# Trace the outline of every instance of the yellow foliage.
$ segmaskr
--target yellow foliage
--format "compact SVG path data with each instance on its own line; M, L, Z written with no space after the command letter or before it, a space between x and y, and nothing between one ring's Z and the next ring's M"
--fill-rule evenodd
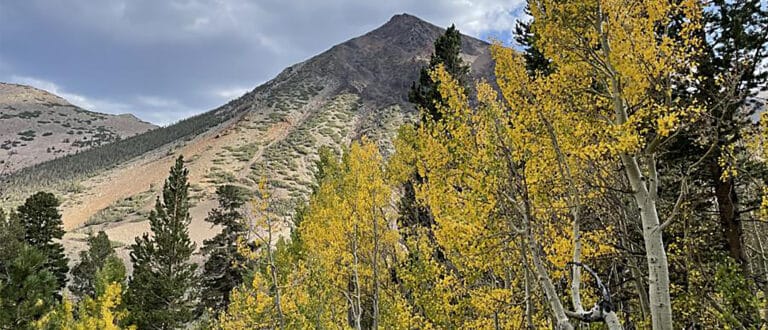
M531 6L537 43L555 69L550 75L529 76L522 55L496 44L492 47L498 91L485 81L476 84L477 102L471 102L463 86L439 66L430 73L442 96L440 121L402 127L395 142L396 152L384 170L377 148L366 141L353 144L333 173L321 182L298 229L306 255L289 277L284 301L296 328L352 326L347 319L364 308L368 310L378 287L379 325L386 328L499 328L552 327L539 281L543 278L568 279L568 262L612 257L616 234L613 224L601 222L601 216L618 212L602 203L614 190L623 188L622 158L647 156L645 166L654 161L654 149L696 119L703 108L681 102L669 91L672 80L693 79L699 42L693 35L700 26L698 1L633 1L630 6L624 0L578 1L542 0ZM417 200L428 207L436 225L427 228L411 228L401 237L391 210L393 186L411 179L414 167L422 181L414 184ZM260 279L233 295L233 322L268 312L271 292ZM680 27L680 39L656 32L678 14L687 18ZM530 262L533 255L544 258L544 274L532 274ZM530 321L521 317L529 309ZM596 297L584 292L585 301Z
M330 166L329 170L339 173L328 173L310 202L308 211L298 227L304 256L293 265L293 269L280 271L287 273L285 282L280 284L281 307L286 319L286 327L302 329L335 328L347 324L350 310L360 311L370 305L378 286L380 314L378 318L379 326L395 329L406 328L414 320L402 298L392 291L390 273L399 252L398 244L399 236L395 228L391 206L392 190L383 167L383 162L376 146L365 139L352 145L339 166ZM274 290L271 280L258 273L252 282L235 290L228 311L219 318L219 326L224 329L277 328ZM253 204L253 209L266 209L263 200ZM252 259L260 257L253 254Z
M768 160L768 113L764 112L760 114L759 126L756 131L749 135L751 137L747 142L747 147L754 152L757 158L764 162ZM759 219L763 221L768 221L768 187L763 186L761 189L761 200L759 212ZM723 175L728 171L724 171Z
M127 317L127 312L119 307L121 303L122 295L122 284L113 282L107 286L103 294L95 298L85 297L78 305L77 312L75 315L72 303L69 299L65 299L59 307L53 310L36 322L36 328L41 329L55 328L59 329L80 330L104 330L137 329L133 326L121 327L117 324Z

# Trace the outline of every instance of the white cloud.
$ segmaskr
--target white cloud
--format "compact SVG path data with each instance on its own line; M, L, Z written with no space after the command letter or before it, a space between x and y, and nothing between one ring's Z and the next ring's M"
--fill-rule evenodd
M232 88L218 89L213 91L212 94L219 98L227 101L241 96L253 89L252 87L234 87ZM255 85L261 85L260 84Z
M366 32L361 27L369 28L381 23L391 15L406 12L429 19L441 25L456 23L460 30L471 35L479 35L486 31L513 31L516 19L516 11L524 6L526 0L393 0L387 1L331 0L319 1L297 0L192 0L188 1L122 0L74 0L63 2L39 0L27 0L48 19L126 42L145 44L188 43L203 39L234 38L257 47L264 47L279 55L296 47L306 47L300 43L321 37L330 38L334 43L340 41L332 39L344 36L349 37L350 27L358 27L356 33Z
M137 101L142 105L158 108L175 107L182 107L181 103L176 100L165 98L157 96L145 96L141 95L136 97Z
M459 0L455 1L450 15L456 24L463 33L475 36L479 36L485 32L492 31L506 31L513 32L517 21L520 17L516 16L517 11L525 5L525 0L507 0L503 1L493 0Z
M164 111L147 112L143 119L160 126L166 126L174 123L186 118L190 117L199 113L199 111L197 111L186 109L167 109Z
M47 80L25 76L11 75L8 80L9 82L27 85L46 91L61 97L73 104L84 109L97 112L116 114L128 113L132 108L130 105L109 100L89 97L80 94L69 92L63 89L55 83Z

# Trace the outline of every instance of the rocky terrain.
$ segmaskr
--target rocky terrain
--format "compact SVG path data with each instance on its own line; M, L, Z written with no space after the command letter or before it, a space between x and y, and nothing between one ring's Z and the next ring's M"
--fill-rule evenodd
M63 98L45 91L24 85L0 83L0 163L4 174L26 167L94 147L102 145L147 131L157 126L142 121L130 114L112 115L88 111L71 104Z
M433 41L445 31L412 15L402 14L393 17L384 25L364 35L334 46L325 52L287 68L275 78L237 99L209 112L182 122L64 159L42 164L11 177L2 185L8 193L2 202L7 206L18 204L27 193L17 187L34 187L40 181L56 189L64 201L62 208L65 227L68 231L65 240L71 258L83 246L86 232L105 229L116 245L126 247L133 242L133 238L150 229L146 217L176 156L184 154L189 170L193 203L190 236L199 244L217 231L203 220L215 203L215 186L228 183L253 189L262 178L267 180L276 199L275 212L288 218L297 204L305 201L310 191L318 147L329 146L339 151L351 141L365 136L378 143L384 153L392 152L392 142L399 126L414 119L417 111L407 101L408 90L433 51ZM492 67L489 45L478 39L463 37L462 56L471 66L472 76L477 79L492 77ZM141 150L140 155L127 161L117 161L80 173L77 165L51 179L47 174L73 164L84 164L86 160L110 154L112 149ZM173 136L172 140L157 147L138 149L134 145L146 145L149 135L152 141ZM63 176L68 184L60 184ZM127 250L120 250L127 258Z

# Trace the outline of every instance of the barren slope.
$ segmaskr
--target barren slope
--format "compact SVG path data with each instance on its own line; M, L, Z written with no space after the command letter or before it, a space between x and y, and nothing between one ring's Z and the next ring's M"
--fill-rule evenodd
M156 126L142 121L131 115L111 115L87 111L71 104L62 98L42 90L23 85L0 83L0 160L6 173L62 156L111 142L155 128Z

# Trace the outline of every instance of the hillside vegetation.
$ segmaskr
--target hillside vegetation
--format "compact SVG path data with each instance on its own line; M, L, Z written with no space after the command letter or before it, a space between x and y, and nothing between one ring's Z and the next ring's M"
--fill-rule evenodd
M64 199L64 223L82 224L95 213L121 199L131 197L125 193L115 193L109 182L137 165L166 162L164 157L177 153L184 154L192 164L192 177L198 187L202 205L208 205L215 186L224 183L237 183L250 188L262 177L267 177L287 205L294 205L308 197L311 175L319 146L327 145L340 152L343 145L364 135L374 138L385 153L393 152L391 141L400 124L413 120L416 110L407 100L407 89L418 76L419 68L429 56L434 39L441 33L441 29L410 15L396 15L385 25L365 35L335 46L323 53L286 69L272 80L224 106L166 127L100 147L27 168L4 178L0 186L4 206L9 207L19 204L26 195L37 190L54 190ZM464 55L473 67L473 77L489 77L491 69L487 43L465 36L462 42ZM112 196L113 200L106 204L90 205L93 195ZM146 193L148 186L130 187L130 194ZM69 215L77 213L78 219L69 219Z
M520 22L515 35L523 51L462 36L454 25L443 31L410 15L397 15L382 27L292 67L240 99L169 131L182 137L143 151L133 158L81 175L79 190L61 194L34 192L9 213L0 212L0 328L73 329L190 329L610 329L762 329L768 327L768 251L768 113L755 114L754 97L767 86L768 73L759 66L768 59L768 14L757 1L729 2L590 1L530 0L530 21ZM68 282L75 297L59 295Z
M22 169L2 179L2 190L4 201L11 203L16 202L18 197L33 191L45 189L66 192L77 192L79 181L102 172L125 162L172 143L178 143L190 140L198 135L206 132L220 124L234 117L238 113L222 111L212 111L203 114L191 117L169 126L156 129L134 136L116 141L107 145L97 147Z
M87 111L71 104L59 96L28 86L4 83L0 83L0 174L8 174L23 168L113 142L153 129L154 125L139 120L131 115L112 115Z

